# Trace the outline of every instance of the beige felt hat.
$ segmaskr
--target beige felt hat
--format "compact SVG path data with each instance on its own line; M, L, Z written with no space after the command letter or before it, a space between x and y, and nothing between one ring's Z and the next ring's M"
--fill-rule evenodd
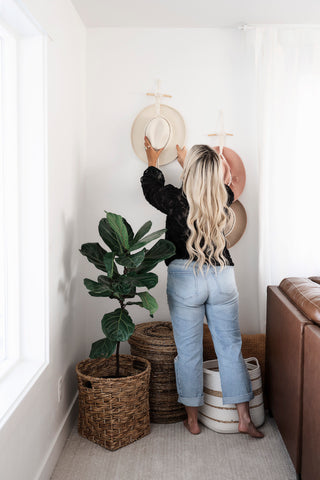
M165 147L158 160L159 165L164 165L176 159L177 153L176 148L176 144L182 147L185 141L185 124L183 119L179 112L168 105L160 104L160 113L155 104L145 108L138 114L133 123L131 131L131 140L133 148L137 156L148 164L144 143L144 137L147 136L150 141L153 148L158 149Z
M245 208L239 200L233 202L230 207L230 211L231 215L229 220L225 229L225 235L227 243L227 248L230 248L238 242L242 236L246 228L247 222L247 217Z

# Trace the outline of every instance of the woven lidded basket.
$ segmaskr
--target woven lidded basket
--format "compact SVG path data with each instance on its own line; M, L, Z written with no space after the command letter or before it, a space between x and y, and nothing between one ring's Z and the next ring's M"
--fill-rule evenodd
M148 359L151 364L150 393L150 420L154 423L173 423L178 422L186 418L186 412L183 404L177 402L178 396L176 384L174 365L174 358L177 354L173 333L171 321L156 321L139 324L135 326L135 330L128 341L130 345L132 354Z
M205 361L203 365L204 379L204 405L199 408L198 413L200 421L209 428L220 433L238 433L239 416L235 404L223 404L221 381L219 370L218 359ZM251 357L244 359L247 367L251 382L254 395L253 399L249 401L249 405L250 415L253 423L257 428L264 423L265 419L262 385L260 365L256 357Z
M149 396L149 387L151 366L149 360L131 355L120 355L120 378L102 378L106 376L115 375L116 369L116 357L114 353L110 358L87 359L77 364L76 369L78 382L79 400L78 432L82 436L109 450L115 450L128 444L150 433Z

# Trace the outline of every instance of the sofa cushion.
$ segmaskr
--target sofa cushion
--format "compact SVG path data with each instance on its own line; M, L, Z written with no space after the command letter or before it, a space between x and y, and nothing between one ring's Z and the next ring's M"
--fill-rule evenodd
M294 277L282 279L279 287L307 318L320 325L320 284L317 283L308 278Z
M313 276L308 278L311 280L312 280L312 281L317 283L320 284L320 276Z

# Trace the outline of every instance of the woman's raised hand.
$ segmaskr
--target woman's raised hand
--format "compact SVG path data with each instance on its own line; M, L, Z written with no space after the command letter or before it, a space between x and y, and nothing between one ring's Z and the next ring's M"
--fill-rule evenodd
M186 155L187 151L185 146L181 149L177 143L176 147L177 151L177 159L179 163L181 166L182 167L184 166L184 162Z
M144 142L146 153L148 160L148 166L155 166L156 168L157 162L157 161L160 155L164 148L164 147L158 150L155 150L152 146L147 136L144 137Z

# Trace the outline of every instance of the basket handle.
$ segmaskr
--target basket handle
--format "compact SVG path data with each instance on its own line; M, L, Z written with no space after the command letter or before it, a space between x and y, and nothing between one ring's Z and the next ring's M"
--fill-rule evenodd
M257 367L259 367L260 366L257 358L255 357L250 357L245 359L244 358L245 362L250 363L252 361L254 361Z
M91 381L86 380L82 380L82 386L88 388L92 389L92 385Z

